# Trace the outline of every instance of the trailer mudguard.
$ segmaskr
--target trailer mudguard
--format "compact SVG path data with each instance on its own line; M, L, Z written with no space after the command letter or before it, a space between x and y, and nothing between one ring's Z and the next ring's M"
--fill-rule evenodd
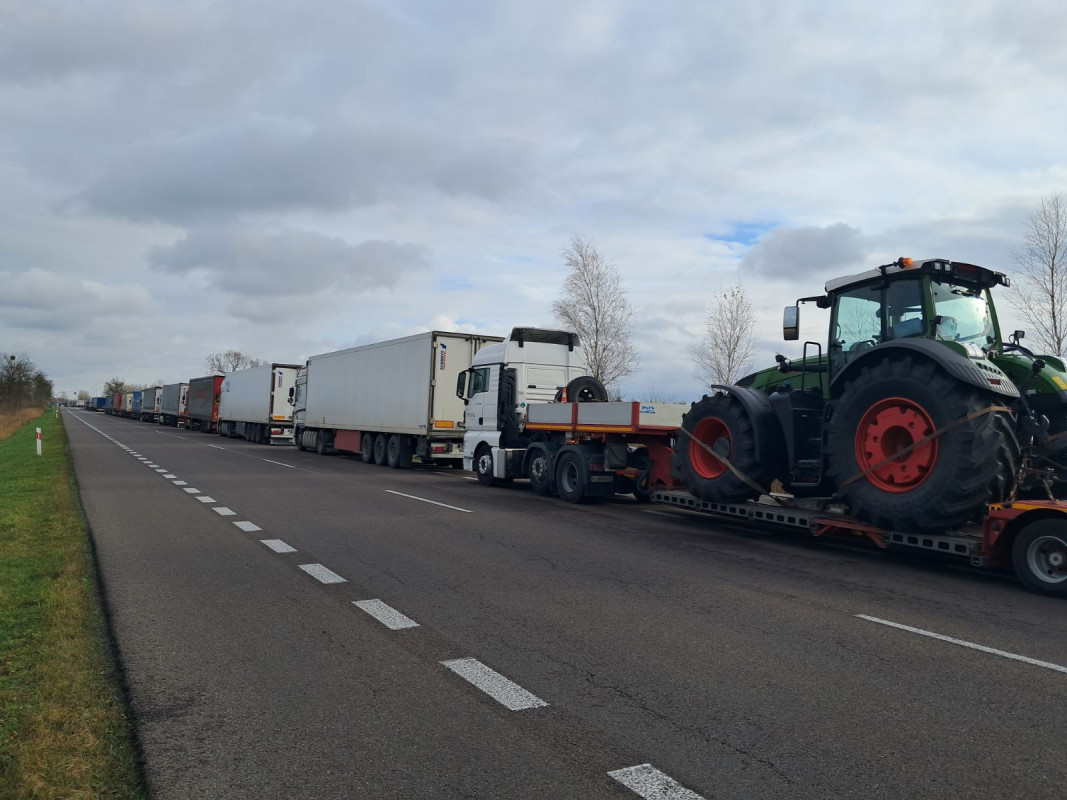
M924 358L935 363L953 378L989 392L1009 398L1019 398L1019 391L1008 375L990 361L977 361L963 355L944 343L926 339L901 339L878 344L860 353L831 379L831 394L837 396L841 386L862 368L873 364L888 356L907 354Z

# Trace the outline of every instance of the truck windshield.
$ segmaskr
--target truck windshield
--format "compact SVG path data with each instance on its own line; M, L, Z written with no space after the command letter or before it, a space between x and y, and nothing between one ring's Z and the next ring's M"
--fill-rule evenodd
M940 321L937 327L937 338L946 341L972 341L981 346L994 337L995 333L985 290L978 287L967 287L934 280L932 284L932 290L935 312Z

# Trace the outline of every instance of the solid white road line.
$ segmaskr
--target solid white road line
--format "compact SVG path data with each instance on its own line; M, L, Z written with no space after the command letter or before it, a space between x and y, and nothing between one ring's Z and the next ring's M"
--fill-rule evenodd
M249 521L236 521L232 523L241 530L247 532L253 532L262 530L260 527Z
M219 506L212 509L221 516L236 516L236 512L235 512L227 507ZM203 499L202 497L197 499Z
M439 662L444 666L487 694L510 710L514 711L547 706L547 703L472 657Z
M186 486L187 484L188 483L183 480L173 480L172 483L177 486Z
M309 564L299 565L299 568L318 580L322 583L329 584L347 582L347 580L333 572L321 564Z
M282 540L278 539L265 539L260 542L265 545L276 553L286 553L297 552L297 550L286 543Z
M856 617L861 619L943 641L964 647L1022 662L1060 672L1067 673L1067 667L1048 662L1042 661L973 643L905 625L858 613Z
M193 494L199 494L200 490L195 488L189 487L182 490L186 492L186 493Z
M288 468L294 468L293 465L286 464L281 462L274 461L270 459L263 458L262 460L266 462L282 466Z
M378 599L373 600L353 601L353 604L373 617L390 629L397 630L418 627L418 624L403 614Z
M388 493L423 502L459 511L465 513L474 513L470 510L466 509L415 496L392 490L384 490Z
M213 448L216 449L225 450L226 448L220 446L209 444L208 446Z
M218 502L213 498L206 495L201 495L196 497L197 500L201 502L206 504Z
M169 474L165 474L162 476L166 479L172 479L176 478L176 475L168 473Z
M608 772L608 775L640 796L649 800L705 800L702 796L685 788L679 783L649 764L644 764Z

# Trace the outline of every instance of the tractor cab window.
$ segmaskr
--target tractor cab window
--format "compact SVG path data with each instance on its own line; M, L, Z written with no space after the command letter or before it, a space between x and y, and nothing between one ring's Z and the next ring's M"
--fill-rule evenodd
M881 288L876 285L851 289L838 296L832 326L833 334L830 348L843 352L846 356L871 348L881 341L882 328L881 315Z
M936 338L943 341L972 342L979 346L985 346L996 335L986 296L985 290L978 287L966 287L934 280L931 285L936 319Z
M926 331L922 303L922 287L920 281L910 280L898 280L890 283L885 290L885 339L890 340L922 336Z

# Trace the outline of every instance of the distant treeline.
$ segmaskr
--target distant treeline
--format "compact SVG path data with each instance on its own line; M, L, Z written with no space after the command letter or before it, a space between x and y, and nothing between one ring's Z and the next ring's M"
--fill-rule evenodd
M53 382L24 354L3 354L0 366L0 411L17 411L24 408L43 408L52 400Z

